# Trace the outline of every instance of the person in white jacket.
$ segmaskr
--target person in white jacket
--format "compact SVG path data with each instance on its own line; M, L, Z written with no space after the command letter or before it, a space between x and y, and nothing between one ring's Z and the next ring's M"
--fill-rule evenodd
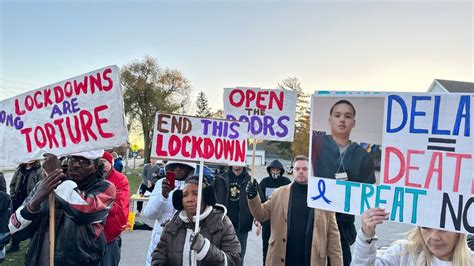
M147 218L155 220L154 228L152 232L149 247L147 252L146 261L147 266L151 265L151 259L152 253L159 242L163 229L162 225L173 217L175 210L172 203L172 196L173 192L185 185L185 179L189 176L193 175L196 168L196 164L187 162L169 161L164 168L166 172L170 171L176 173L174 188L172 189L169 181L165 178L160 179L156 184L147 204L142 212Z
M365 211L361 218L361 228L358 232L353 253L353 265L407 265L460 266L474 266L474 255L469 249L466 242L466 235L464 234L418 226L409 232L407 239L399 240L390 246L381 256L377 256L377 252L375 230L377 225L388 219L388 214L383 208L373 208Z

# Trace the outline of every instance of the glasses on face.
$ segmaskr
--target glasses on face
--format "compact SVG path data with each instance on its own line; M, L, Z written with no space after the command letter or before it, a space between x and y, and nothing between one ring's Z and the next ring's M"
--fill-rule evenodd
M81 166L88 166L92 164L92 161L88 159L80 157L70 157L69 160L69 164L74 165L72 164L79 163L80 165Z

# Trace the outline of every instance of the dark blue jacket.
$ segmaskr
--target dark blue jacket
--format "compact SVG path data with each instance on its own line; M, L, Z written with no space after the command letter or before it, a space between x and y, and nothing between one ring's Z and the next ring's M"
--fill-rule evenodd
M338 145L333 139L331 135L323 135L313 132L312 139L312 154L311 158L312 167L315 176L335 179L335 174L338 173L346 172L349 181L374 184L376 182L375 175L375 167L373 159L360 145L354 142L350 143L342 157ZM336 216L341 236L341 240L353 244L357 234L354 224L354 216L346 214L336 213Z

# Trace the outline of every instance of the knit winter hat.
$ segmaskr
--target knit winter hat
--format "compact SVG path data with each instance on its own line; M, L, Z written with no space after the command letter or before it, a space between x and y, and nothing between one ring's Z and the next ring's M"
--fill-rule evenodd
M113 158L111 154L109 152L105 151L104 152L102 156L102 158L107 160L110 164L113 164Z

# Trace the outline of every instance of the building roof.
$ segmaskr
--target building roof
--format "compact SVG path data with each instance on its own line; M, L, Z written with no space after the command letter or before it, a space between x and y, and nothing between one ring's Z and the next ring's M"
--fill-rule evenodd
M449 80L435 79L435 83L436 82L445 89L449 92L454 93L474 93L474 83L470 82L466 82Z

